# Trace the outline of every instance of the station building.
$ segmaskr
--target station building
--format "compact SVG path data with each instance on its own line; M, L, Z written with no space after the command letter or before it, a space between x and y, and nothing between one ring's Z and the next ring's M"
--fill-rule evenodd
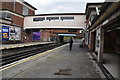
M50 41L59 40L60 42L67 41L70 37L79 38L83 37L83 36L82 32L85 26L86 26L84 22L85 20L85 14L83 13L60 13L58 14L43 14L32 16L26 16L24 20L24 30L25 30L27 35L25 36L28 38L27 41L29 40L30 41L34 41L38 40L43 41ZM38 38L34 38L34 36L38 36Z
M120 45L120 22L119 24L120 18L120 2L107 2L103 3L88 3L86 9L86 21L87 25L85 31L85 42L89 49L91 53L98 62L103 63L104 67L114 76L112 77L118 78L118 68L119 64L118 59L119 61ZM93 14L95 15L90 15Z
M24 25L24 19L25 15L35 15L35 12L36 8L32 6L28 3L24 1L18 0L3 0L1 1L0 2L1 6L0 7L0 26L1 24L0 29L1 27L0 31L1 30L0 32L2 37L0 38L3 43L8 43L13 42L11 43L16 42L24 42L24 38L25 40L24 36L24 34L25 36L23 27Z
M18 0L8 0L4 1L1 1L1 6L2 4L0 11L0 15L1 32L0 30L2 38L1 42L6 43L26 42L39 41L53 41L57 40L61 42L66 41L71 37L78 38L82 38L83 36L82 32L85 26L86 26L84 22L85 20L85 13L68 13L50 14L45 14L35 15L35 10L37 10L37 9L28 3L24 1Z
M26 2L18 0L11 0L11 2L0 2L1 6L0 7L1 8L0 13L0 23L1 27L0 31L2 38L0 38L3 43L18 41L21 42L43 41L55 41L57 40L61 42L67 41L70 37L79 38L85 37L85 44L88 46L90 52L99 63L106 63L104 64L103 64L112 74L115 78L118 77L118 58L120 51L120 6L120 2L115 2L95 3L87 3L86 9L86 13L72 13L46 14L35 15L35 12L36 8L35 8ZM84 31L85 36L83 34Z

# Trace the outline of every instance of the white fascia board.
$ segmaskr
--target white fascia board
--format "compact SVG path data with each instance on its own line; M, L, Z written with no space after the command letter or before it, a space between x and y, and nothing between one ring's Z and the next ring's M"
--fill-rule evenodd
M12 27L17 27L19 26L12 25L14 26L11 25L2 23L2 25ZM22 27L18 27L20 28L22 28Z
M48 27L44 26L43 27L24 27L24 29L39 29L43 28L42 29L46 28L50 29L54 28L59 29L57 28L69 29L73 28L74 29L84 29L84 27L70 27L66 26L68 27L55 26L46 26Z
M24 17L20 15L10 11L6 10L4 10L0 11L1 12L6 12L16 16L18 16L22 18L24 18Z

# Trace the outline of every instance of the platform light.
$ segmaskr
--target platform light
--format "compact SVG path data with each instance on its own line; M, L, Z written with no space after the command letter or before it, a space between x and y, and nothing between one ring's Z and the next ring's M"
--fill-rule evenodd
M119 29L120 29L120 27L116 28Z
M25 38L26 39L27 39L26 35Z
M96 7L96 12L98 16L100 11L98 8L98 7Z
M111 30L107 30L107 32L113 31Z

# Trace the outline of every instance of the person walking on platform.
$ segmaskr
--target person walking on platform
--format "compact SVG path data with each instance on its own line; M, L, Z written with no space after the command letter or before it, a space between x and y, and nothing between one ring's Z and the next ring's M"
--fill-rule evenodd
M70 45L70 52L72 50L73 40L71 36L69 43Z

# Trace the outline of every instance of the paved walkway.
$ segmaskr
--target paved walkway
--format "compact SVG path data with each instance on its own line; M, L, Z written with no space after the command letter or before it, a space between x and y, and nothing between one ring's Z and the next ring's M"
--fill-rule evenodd
M100 78L100 74L99 76L98 72L90 58L89 58L87 49L81 48L79 48L79 44L75 43L73 46L73 50L71 51L69 51L69 45L67 44L63 46L58 49L52 50L48 52L48 53L43 56L36 57L35 59L31 60L15 66L11 68L7 69L3 71L3 77L8 78L14 77L15 78Z
M120 57L119 54L115 53L104 53L103 56L105 64L102 65L111 73L114 78L118 78L119 76L118 77L119 71L119 61ZM112 59L112 60L111 61L111 59Z

